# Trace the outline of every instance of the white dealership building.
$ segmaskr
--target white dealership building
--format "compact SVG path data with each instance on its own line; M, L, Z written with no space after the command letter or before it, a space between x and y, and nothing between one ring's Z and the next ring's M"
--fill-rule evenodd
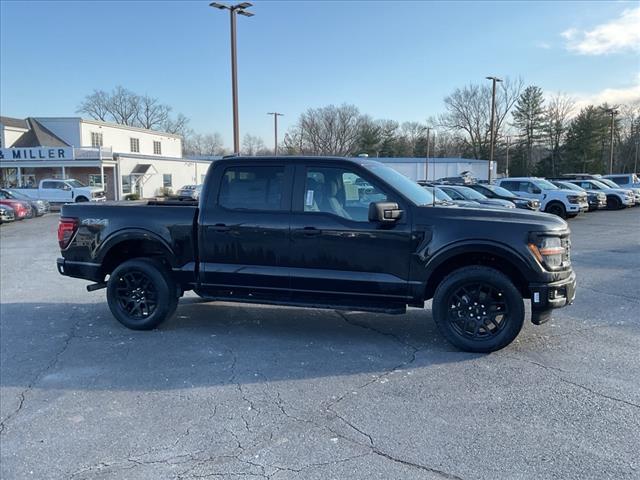
M76 117L31 117L24 119L0 117L0 187L36 187L43 178L74 178L88 185L104 187L109 199L123 199L127 194L136 193L147 198L161 195L168 189L175 191L184 185L201 183L211 161L202 159L184 159L182 153L182 139L179 135Z

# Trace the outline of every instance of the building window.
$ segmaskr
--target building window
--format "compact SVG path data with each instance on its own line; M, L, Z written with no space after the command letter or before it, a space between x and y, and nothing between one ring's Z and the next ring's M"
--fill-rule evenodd
M153 153L159 155L161 155L162 154L161 149L161 142L159 141L153 141Z
M172 187L172 174L163 174L163 187L168 188L168 187Z
M103 145L103 134L99 132L91 132L91 146L95 148L102 147Z
M123 175L122 178L122 190L124 194L128 194L131 193L131 177L128 175Z
M89 177L89 186L101 187L106 188L106 186L103 182L100 174L90 174Z
M130 138L130 151L133 153L138 153L140 152L139 139L137 138Z

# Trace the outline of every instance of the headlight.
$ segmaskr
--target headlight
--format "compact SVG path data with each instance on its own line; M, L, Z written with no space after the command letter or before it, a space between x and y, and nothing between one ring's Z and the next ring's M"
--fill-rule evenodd
M568 195L567 198L569 203L576 204L574 203L579 203L579 201L580 197L576 195Z
M543 236L533 235L528 246L534 257L544 266L549 269L553 270L569 264L569 239L555 236Z

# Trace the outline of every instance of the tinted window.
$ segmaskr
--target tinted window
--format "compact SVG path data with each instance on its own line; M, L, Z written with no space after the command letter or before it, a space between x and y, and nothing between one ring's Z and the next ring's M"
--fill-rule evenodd
M617 184L620 185L624 185L628 183L628 177L624 176L621 176L617 177L609 177L609 180L611 180Z
M63 186L62 182L45 181L45 182L42 183L42 188L47 189L51 189L62 188Z
M354 221L367 222L370 203L375 202L388 201L388 196L382 190L357 174L345 169L326 167L309 167L307 171L304 199L304 212L320 212L332 214Z
M519 182L515 181L504 181L500 183L500 186L509 190L514 191L518 191L519 189Z
M219 205L229 209L248 210L258 210L269 211L282 209L282 195L284 175L284 166L240 166L226 169L221 183L219 197Z

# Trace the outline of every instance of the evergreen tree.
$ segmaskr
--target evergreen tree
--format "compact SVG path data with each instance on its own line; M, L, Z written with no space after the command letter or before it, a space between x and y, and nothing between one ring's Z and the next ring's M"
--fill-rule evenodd
M544 100L542 88L535 86L529 86L523 92L516 103L513 115L513 122L519 133L520 143L522 147L523 157L522 170L528 174L531 170L533 163L532 159L534 148L540 141L544 133L545 117Z

